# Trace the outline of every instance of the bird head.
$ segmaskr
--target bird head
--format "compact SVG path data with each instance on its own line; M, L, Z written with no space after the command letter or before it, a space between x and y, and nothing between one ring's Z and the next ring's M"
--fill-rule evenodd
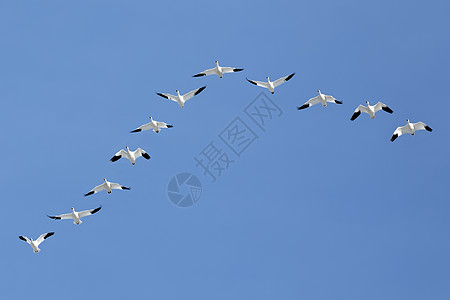
M126 146L126 149L129 150L129 148L130 147Z
M369 101L366 100L365 102L368 106L369 105Z
M72 206L71 210L74 211L74 208Z

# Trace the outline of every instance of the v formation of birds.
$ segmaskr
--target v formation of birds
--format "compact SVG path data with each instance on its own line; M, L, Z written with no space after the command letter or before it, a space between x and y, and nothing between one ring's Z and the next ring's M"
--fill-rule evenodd
M360 116L361 113L367 113L373 120L377 111L382 110L392 115L393 110L384 103L379 102L374 105L370 105L369 101L365 101L367 106L359 105L351 116L350 120L353 121ZM115 162L122 158L128 159L134 166L137 159L141 156L147 160L151 157L145 150L138 148L134 151L130 150L128 145L125 150L121 148L109 161ZM176 89L176 96L168 93L156 93L161 97L176 102L183 109L186 102L201 93L207 86L202 86L183 95ZM100 211L102 206L96 208L77 212L73 207L71 213L62 214L48 217L55 220L59 220L72 219L74 224L78 225L82 223L81 218L92 215ZM428 125L422 122L412 123L407 119L407 124L403 126L399 126L394 132L391 138L392 142L400 136L407 133L414 135L416 131L420 130L433 131ZM343 102L336 99L333 96L324 94L318 89L318 95L308 100L301 106L297 107L298 110L303 110L319 103L326 107L328 103L342 104ZM268 89L273 95L276 88L293 78L296 73L293 73L273 81L267 76L265 81L259 81L247 79L249 83ZM208 69L193 76L194 77L199 77L211 75L216 75L223 79L224 74L244 71L240 68L228 67L221 67L217 60L213 69ZM130 190L130 188L117 183L109 182L105 177L102 184L96 186L83 196L89 196L104 190L109 194L114 190ZM164 122L154 120L150 116L150 122L142 125L130 132L134 133L149 130L159 133L161 129L172 128L173 126ZM23 236L19 236L20 239L28 243L32 248L34 253L40 252L39 245L46 239L54 235L54 232L48 232L40 235L36 240Z

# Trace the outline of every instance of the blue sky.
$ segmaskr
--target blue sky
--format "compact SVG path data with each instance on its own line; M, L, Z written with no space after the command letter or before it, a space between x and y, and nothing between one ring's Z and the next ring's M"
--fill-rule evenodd
M449 299L450 262L448 182L449 178L448 85L450 26L447 16L450 6L446 1L200 1L151 3L147 1L40 1L1 1L0 6L0 77L2 164L0 175L2 194L0 291L6 299L23 299L36 292L36 300L63 294L65 299L122 299L126 298L171 299ZM296 76L269 96L284 112L271 122L265 133L255 127L258 138L214 184L194 164L193 158L227 126L263 90L246 82L245 77L262 81L267 75L274 79L295 72ZM196 205L182 210L167 200L167 183L179 172L193 172L203 184L203 195ZM395 112L391 115L380 111L374 120L363 114L354 123L349 120L355 108L366 100L386 102ZM142 159L134 166L123 160L112 164L108 160L124 146L141 147L152 155L150 162ZM53 221L45 216L100 206L104 208L77 227L71 221ZM397 126L404 125L407 118L427 123L434 131L399 137L393 144L388 140ZM182 110L177 104L158 97L155 92L186 92L203 85L208 87ZM345 103L296 111L296 107L315 95L317 88ZM223 77L191 78L196 73L213 66L216 59L224 66L244 67L245 71ZM83 194L105 178L133 188L129 191L103 193L84 198ZM149 116L175 125L157 135L151 132L132 134L128 132L146 122ZM24 235L35 238L46 231L55 231L36 254L16 236Z

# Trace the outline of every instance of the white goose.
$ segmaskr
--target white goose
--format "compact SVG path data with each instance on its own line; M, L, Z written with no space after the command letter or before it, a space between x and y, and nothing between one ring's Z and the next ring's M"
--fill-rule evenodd
M350 120L353 121L361 114L361 112L369 114L372 119L376 118L375 117L375 113L381 110L383 110L391 114L394 112L388 107L388 106L383 103L379 102L376 104L372 106L369 103L369 101L366 101L367 107L366 107L360 104L354 112Z
M212 75L216 74L217 75L221 78L223 77L223 74L228 73L238 72L243 70L243 69L231 67L221 67L218 62L219 61L215 61L216 67L204 71L193 76L194 77L198 77Z
M117 183L108 182L105 177L104 179L104 183L95 187L90 191L83 196L88 196L104 190L105 190L109 193L111 193L113 188L114 189L125 190L130 190L130 188L123 186Z
M307 108L316 104L320 103L325 107L327 106L327 102L339 104L342 104L342 101L340 101L336 100L333 96L327 95L322 94L320 90L318 90L319 95L315 97L310 99L303 105L299 107L296 108L299 110L301 110Z
M273 82L271 82L269 77L267 77L267 82L265 82L250 80L247 78L248 79L246 80L255 85L269 89L269 90L273 95L274 93L274 89L284 83L290 80L295 74L296 73L293 73L291 74L278 79Z
M48 232L50 233L45 233L39 236L40 237L36 240L34 241L31 237L30 239L24 236L19 236L19 240L20 239L28 243L32 248L34 252L34 253L38 253L40 251L39 246L44 240L53 235L54 235L54 232Z
M180 94L179 90L176 90L177 96L165 93L158 93L156 94L164 98L177 102L181 108L184 108L185 102L189 100L200 93L201 92L207 87L203 85L203 87L193 90L183 95Z
M132 131L130 132L132 133L149 130L152 129L155 133L159 133L161 128L171 128L174 126L163 122L154 121L151 116L150 118L150 122L143 125Z
M430 132L433 130L423 122L411 123L410 122L408 118L407 120L407 124L404 126L398 127L394 132L391 138L391 142L392 142L397 138L402 135L408 133L412 135L414 135L416 131L421 130L426 130Z
M114 162L118 160L123 157L129 159L133 166L135 163L136 159L140 157L141 156L148 160L151 158L149 154L145 151L143 149L139 148L134 151L130 151L129 147L127 145L126 150L122 149L113 156L109 161Z
M49 218L57 220L66 219L72 219L74 224L78 225L82 223L81 218L87 216L94 214L99 211L102 207L101 206L99 207L94 209L77 212L72 207L72 212L67 214L63 214L55 216L48 216Z

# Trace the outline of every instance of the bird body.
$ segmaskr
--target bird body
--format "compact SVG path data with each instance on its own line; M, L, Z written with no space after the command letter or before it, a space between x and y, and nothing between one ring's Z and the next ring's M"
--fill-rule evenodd
M412 123L411 123L408 118L406 125L397 128L394 132L391 138L391 142L392 142L400 136L404 134L408 133L415 136L415 132L419 130L425 130L431 132L432 130L429 126L422 122Z
M342 101L340 101L336 100L333 96L322 94L320 90L318 90L318 96L312 98L307 101L306 103L296 109L301 110L312 106L320 103L324 107L328 106L327 105L327 103L331 103L342 104Z
M206 70L193 76L194 77L198 77L212 75L217 75L221 78L223 78L223 75L227 73L230 73L242 71L243 69L236 68L232 67L221 67L218 62L219 61L215 61L216 67L211 69Z
M177 95L173 95L166 93L158 93L156 94L164 98L177 102L181 108L184 108L185 102L191 99L195 96L202 92L206 87L207 86L203 86L203 87L193 90L183 95L180 94L179 90L175 90Z
M150 117L150 122L143 125L132 131L130 132L132 133L149 130L153 130L155 133L159 133L161 128L171 128L174 126L163 122L159 122L152 119L152 117Z
M369 115L373 120L375 117L375 113L381 110L383 110L387 112L392 114L393 112L386 104L379 102L376 104L372 106L370 105L369 101L366 101L367 107L360 104L354 112L350 120L354 120L363 112L369 114Z
M73 207L71 213L54 216L48 216L48 217L56 220L67 219L72 219L74 224L78 225L82 223L81 218L87 216L94 214L99 211L102 207L101 206L99 207L94 209L77 212Z
M292 74L283 77L276 80L272 82L269 77L265 78L268 80L265 82L257 81L253 80L249 80L247 77L247 81L255 85L266 88L273 94L274 94L274 92L275 88L284 83L290 80L295 74L296 73L292 73Z
M107 192L107 193L111 193L112 191L112 189L129 190L130 190L130 188L123 186L117 183L113 183L106 180L106 178L104 178L104 183L95 187L90 191L83 196L88 196L104 190L108 191Z
M138 148L134 151L131 151L127 145L126 150L122 149L115 154L109 161L114 162L118 160L123 157L128 159L133 164L131 165L135 165L136 159L140 157L141 156L148 160L149 158L150 160L150 156L147 152L140 148Z
M28 243L32 248L34 253L36 253L40 252L40 250L39 245L47 238L53 235L55 233L53 232L48 232L50 233L45 233L40 235L39 238L34 241L32 238L28 238L24 236L19 236L19 240L20 239Z

